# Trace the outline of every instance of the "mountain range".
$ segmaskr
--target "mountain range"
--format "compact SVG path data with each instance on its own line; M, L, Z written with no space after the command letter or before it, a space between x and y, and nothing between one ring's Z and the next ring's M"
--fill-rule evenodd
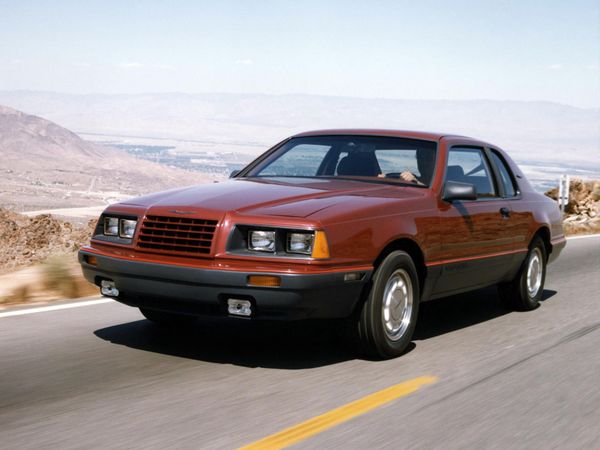
M436 100L373 99L295 94L285 95L241 94L193 94L177 93L118 95L97 94L85 95L29 91L0 91L0 104L6 104L32 114L37 114L57 122L78 133L104 134L114 136L188 140L211 144L220 151L238 148L245 145L251 146L256 154L289 135L310 129L337 128L383 128L425 130L462 134L486 140L503 147L519 162L571 164L600 167L600 108L581 108L550 102L495 101L487 100L458 101Z

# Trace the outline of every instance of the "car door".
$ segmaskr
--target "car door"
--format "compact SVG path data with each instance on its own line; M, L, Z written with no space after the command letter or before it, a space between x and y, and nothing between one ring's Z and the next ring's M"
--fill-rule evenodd
M521 195L516 178L512 171L499 150L492 148L488 148L488 153L498 184L501 194L504 198L510 211L510 215L505 225L510 229L509 233L513 239L513 248L517 253L522 252L521 259L523 259L527 251L529 243L527 240L530 232L530 228L533 221L532 213L529 205L524 204L521 200Z
M492 284L503 278L511 267L512 257L513 239L506 224L510 214L507 203L501 196L487 155L482 146L450 146L447 158L445 180L472 184L476 187L477 200L447 202L442 200L440 204L440 229L442 237L442 258L434 263L441 266L440 274L433 291L433 296L442 296Z

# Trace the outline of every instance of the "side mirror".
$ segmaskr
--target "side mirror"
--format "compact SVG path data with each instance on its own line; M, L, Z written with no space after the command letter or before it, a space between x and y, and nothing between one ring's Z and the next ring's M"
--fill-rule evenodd
M447 181L444 187L443 200L450 202L457 200L476 200L477 198L476 188L473 184L457 182L453 181Z
M240 170L234 170L230 173L229 178L234 178L242 171Z

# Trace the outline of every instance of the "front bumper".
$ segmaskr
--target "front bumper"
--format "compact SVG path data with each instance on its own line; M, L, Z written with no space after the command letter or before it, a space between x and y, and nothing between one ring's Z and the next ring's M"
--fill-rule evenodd
M274 273L206 269L182 266L134 261L98 255L81 250L78 255L85 279L99 286L102 280L113 280L119 292L118 301L131 306L199 316L227 316L227 300L231 298L249 300L252 304L252 318L290 320L308 318L340 318L349 316L359 300L365 283L370 279L371 270L359 270L364 275L358 281L345 281L343 276L353 270L312 274ZM248 275L274 275L281 278L281 287L254 287L247 284ZM97 261L96 265L87 264L85 255L94 256Z

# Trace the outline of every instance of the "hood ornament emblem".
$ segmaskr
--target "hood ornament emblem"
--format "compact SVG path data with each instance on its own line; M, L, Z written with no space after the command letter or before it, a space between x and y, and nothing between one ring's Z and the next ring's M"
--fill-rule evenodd
M196 213L196 211L192 211L174 210L170 210L169 212L177 214L192 214Z

